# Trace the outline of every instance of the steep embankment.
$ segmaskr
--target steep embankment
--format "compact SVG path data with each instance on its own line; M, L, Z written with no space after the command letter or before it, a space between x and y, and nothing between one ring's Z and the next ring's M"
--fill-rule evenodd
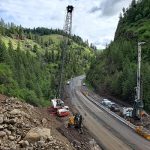
M89 66L94 53L93 49L88 46L80 37L76 36L69 36L68 44L67 49L63 38L67 36L63 31L59 30L55 30L43 28L31 29L25 29L21 27L16 26L13 24L5 24L2 19L0 22L0 93L2 93L11 96L15 96L23 99L30 103L38 106L41 105L48 105L49 103L48 99L55 97L57 95L59 83L61 67L62 52L63 48L66 52L65 57L65 80L70 79L71 77L79 75L85 73Z
M110 43L110 44L103 52L98 52L96 60L94 60L87 74L87 80L101 93L109 94L118 97L127 102L132 102L133 104L135 94L136 80L137 58L137 49L138 41L146 41L145 45L142 45L142 67L141 69L142 77L141 81L142 85L142 99L144 100L145 108L150 112L150 91L149 93L150 85L150 42L149 44L150 38L150 1L145 0L141 0L137 2L133 0L129 8L125 10L123 8L123 15L120 15L120 20L116 32L114 41Z
M48 150L52 149L65 150L70 150L72 149L69 143L66 138L62 137L56 130L54 124L51 119L52 116L49 116L38 108L32 106L26 103L21 102L14 98L9 98L5 96L0 94L0 148L1 150L8 149L14 150L37 149L42 150L40 149ZM53 128L51 127L54 126Z

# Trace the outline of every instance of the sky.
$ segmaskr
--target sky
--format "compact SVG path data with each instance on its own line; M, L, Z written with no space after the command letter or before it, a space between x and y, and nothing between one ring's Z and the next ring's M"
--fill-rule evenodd
M66 10L66 6L70 5L74 6L73 18L72 33L78 35L84 39L82 40L88 40L89 42L94 44L97 48L102 49L113 40L116 28L118 23L119 17L123 7L127 8L132 0L0 0L0 18L3 18L5 22L12 22L18 25L22 25L24 27L30 27L28 28L39 27L55 28L63 29L64 24L65 20Z

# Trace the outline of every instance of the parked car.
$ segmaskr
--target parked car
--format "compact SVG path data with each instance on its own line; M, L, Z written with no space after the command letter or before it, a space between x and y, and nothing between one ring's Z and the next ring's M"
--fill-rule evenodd
M67 81L67 85L71 84L70 83L70 81Z
M81 85L85 86L87 84L84 83Z
M111 111L115 112L119 112L120 110L119 106L116 104L112 104L110 108Z
M110 109L112 105L115 105L115 103L110 101L107 106L109 109Z
M115 103L107 99L103 99L103 102L102 100L101 104L110 109L112 105L116 104Z
M107 106L108 106L109 103L111 103L111 101L107 99L103 99L101 103L102 105Z

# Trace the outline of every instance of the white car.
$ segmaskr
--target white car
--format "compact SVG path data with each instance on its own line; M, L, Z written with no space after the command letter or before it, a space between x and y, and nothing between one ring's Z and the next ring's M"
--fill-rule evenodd
M110 107L116 103L110 101L107 106L109 107L107 108L112 108Z
M84 83L81 85L85 86L87 84Z
M70 81L67 81L67 85L71 84L70 83Z
M110 108L111 108L112 105L116 103L109 101L111 100L105 99L103 99L102 104L107 107Z
M103 101L101 103L106 106L107 106L111 101L107 99L103 99Z

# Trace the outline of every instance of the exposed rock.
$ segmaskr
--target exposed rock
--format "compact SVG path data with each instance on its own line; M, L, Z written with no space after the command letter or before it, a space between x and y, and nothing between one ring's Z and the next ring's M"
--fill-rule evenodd
M21 111L19 109L15 109L13 110L10 112L8 112L12 115L16 115L21 114Z
M13 141L14 139L15 141L15 137L10 135L9 138L9 139Z
M12 142L10 142L9 146L11 150L16 150L17 148L16 144L13 140Z
M3 130L4 128L4 126L0 125L0 130Z
M4 137L6 134L6 132L2 131L0 131L0 137Z
M20 109L15 109L9 112L11 115L20 115L18 116L22 115L26 117L26 118L30 118L30 114L29 116L28 114L24 112L19 110Z
M8 129L11 131L15 131L17 129L15 127L10 124L9 126L8 124Z
M34 128L30 129L30 130L26 135L25 139L29 141L36 141L40 140L41 137L46 138L44 139L50 138L51 134L50 133L50 129L46 128L41 128L38 127Z
M2 118L5 116L1 115L0 116L0 124L2 124L4 119Z
M43 117L42 122L43 126L45 126L47 122L48 121L44 118Z
M43 147L45 145L45 141L41 141L41 140L37 142L37 144L39 147Z
M11 119L10 118L9 123L13 125L14 124L17 122L16 119L15 117L15 119Z
M48 127L48 120L41 115L42 116L39 116L39 112L37 111L38 109L28 104L18 101L14 98L8 98L5 100L1 100L0 98L0 150L36 150L34 149L41 150L46 150L53 149L51 150L57 149L58 146L60 150L61 150L63 146L63 150L66 150L62 143L57 142L51 135L51 131Z
M26 148L28 145L29 147L29 142L26 140L27 141L21 140L19 143L21 147Z
M10 131L6 129L4 129L4 130L8 136L11 135L11 131Z

